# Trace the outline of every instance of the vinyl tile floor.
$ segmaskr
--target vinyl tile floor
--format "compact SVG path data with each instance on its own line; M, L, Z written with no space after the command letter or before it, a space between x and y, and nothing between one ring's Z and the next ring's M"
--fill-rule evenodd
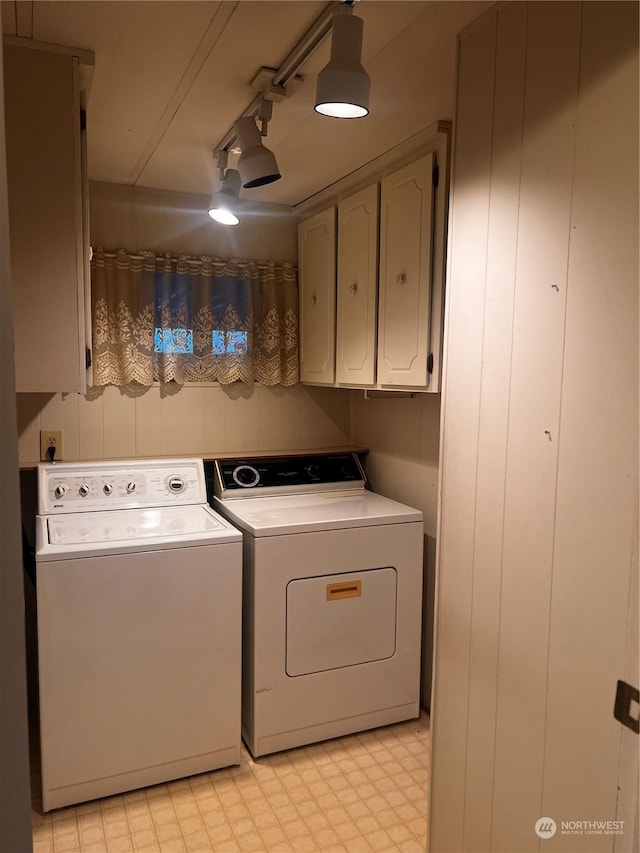
M33 853L304 853L311 850L332 853L362 853L366 851L424 853L426 846L429 757L429 716L424 712L416 719L252 760L243 745L241 765L43 814L40 809L39 772L34 762Z

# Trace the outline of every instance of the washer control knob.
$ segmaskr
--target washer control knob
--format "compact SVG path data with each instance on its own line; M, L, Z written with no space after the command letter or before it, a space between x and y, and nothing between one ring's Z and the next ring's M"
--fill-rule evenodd
M113 485L110 483L105 483L103 487L103 491L105 495L111 495L113 491Z
M89 495L90 491L90 486L85 483L84 483L79 486L78 492L79 491L80 496L85 497Z
M54 492L55 497L58 499L62 498L66 494L67 490L67 486L61 483L55 487Z
M172 476L167 479L167 486L170 492L179 493L183 491L186 487L186 483L183 477L175 475Z
M127 493L131 494L131 493L135 492L136 486L136 485L135 481L131 481L127 483L126 488Z
M310 479L317 482L320 478L320 466L313 464L306 467L306 471Z
M244 488L249 488L258 484L260 480L260 474L255 468L249 465L239 465L234 470L232 474L234 480L236 484Z

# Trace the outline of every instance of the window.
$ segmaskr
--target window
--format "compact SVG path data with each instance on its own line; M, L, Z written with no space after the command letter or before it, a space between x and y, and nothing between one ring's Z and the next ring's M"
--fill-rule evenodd
M178 353L182 354L193 353L193 330L181 328L168 328L162 329L156 326L154 336L154 351L157 353Z
M248 351L247 332L241 331L237 331L225 332L221 330L212 330L212 350L214 355L218 355L231 354L235 353L245 355Z
M156 326L154 334L154 352L159 353L177 353L184 354L193 353L193 329L173 328L162 329ZM214 355L236 354L243 355L248 352L247 332L239 331L226 332L215 328L212 332L212 351Z

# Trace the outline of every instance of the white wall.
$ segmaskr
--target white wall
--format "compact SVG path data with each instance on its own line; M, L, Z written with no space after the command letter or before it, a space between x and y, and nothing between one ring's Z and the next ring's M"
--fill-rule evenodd
M423 512L425 531L423 585L423 622L421 700L428 709L431 704L435 568L437 519L440 394L418 394L411 398L396 398L392 397L365 399L362 391L351 391L351 441L370 449L367 459L367 475L373 489L380 494L418 508Z
M206 385L166 389L157 385L147 389L93 388L85 397L73 394L17 394L20 464L27 467L39 461L39 433L41 429L63 429L64 459L68 460L187 454L210 456L227 451L257 451L324 447L345 444L349 438L349 393L320 388ZM105 184L90 185L91 244L108 249L152 249L181 253L297 262L297 221L288 210L271 206L265 216L255 215L231 229L213 223L206 213L209 196L138 189Z
M502 3L460 38L448 291L445 383L443 394L437 638L430 833L431 853L561 851L630 851L638 847L629 824L623 837L562 833L562 820L616 820L619 797L637 801L637 737L635 791L618 790L621 726L612 718L616 681L624 677L631 577L638 567L638 4L611 2ZM541 841L533 827L542 815L558 822L558 833Z
M210 196L131 187L95 182L90 183L90 228L92 245L108 249L157 250L178 253L297 263L297 220L286 206L272 205L264 206L264 213L260 213L261 207L255 204L251 206L252 214L242 218L237 226L227 227L214 223L206 213Z
M434 539L436 533L439 441L440 395L430 394L417 394L413 397L365 399L363 391L351 391L351 437L354 442L370 449L367 465L368 475L375 490L381 494L416 507L424 513L425 534Z
M0 846L2 850L24 853L32 849L31 828L29 763L25 666L24 605L20 530L20 514L16 423L14 371L11 320L11 283L5 159L5 145L2 73L2 44L0 39L0 455L2 466L0 532L2 555L0 562Z
M40 429L62 429L65 461L111 458L128 458L193 454L197 456L214 457L220 453L329 447L347 444L349 440L349 392L297 385L289 388L239 385L227 386L209 385L165 389L159 385L132 391L111 386L92 390L85 396L74 394L18 394L18 413L20 464L26 468L39 460Z

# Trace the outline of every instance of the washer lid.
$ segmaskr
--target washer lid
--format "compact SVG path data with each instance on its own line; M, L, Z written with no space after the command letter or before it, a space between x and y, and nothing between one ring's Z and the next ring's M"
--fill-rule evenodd
M182 507L161 507L101 512L82 512L38 517L37 544L36 555L38 559L60 559L65 556L76 557L117 552L122 553L228 542L240 541L241 535L235 528L206 505Z
M421 511L363 489L350 492L334 492L281 496L268 496L258 499L253 498L229 500L214 499L214 506L237 526L256 537L401 523L423 521L423 515Z

